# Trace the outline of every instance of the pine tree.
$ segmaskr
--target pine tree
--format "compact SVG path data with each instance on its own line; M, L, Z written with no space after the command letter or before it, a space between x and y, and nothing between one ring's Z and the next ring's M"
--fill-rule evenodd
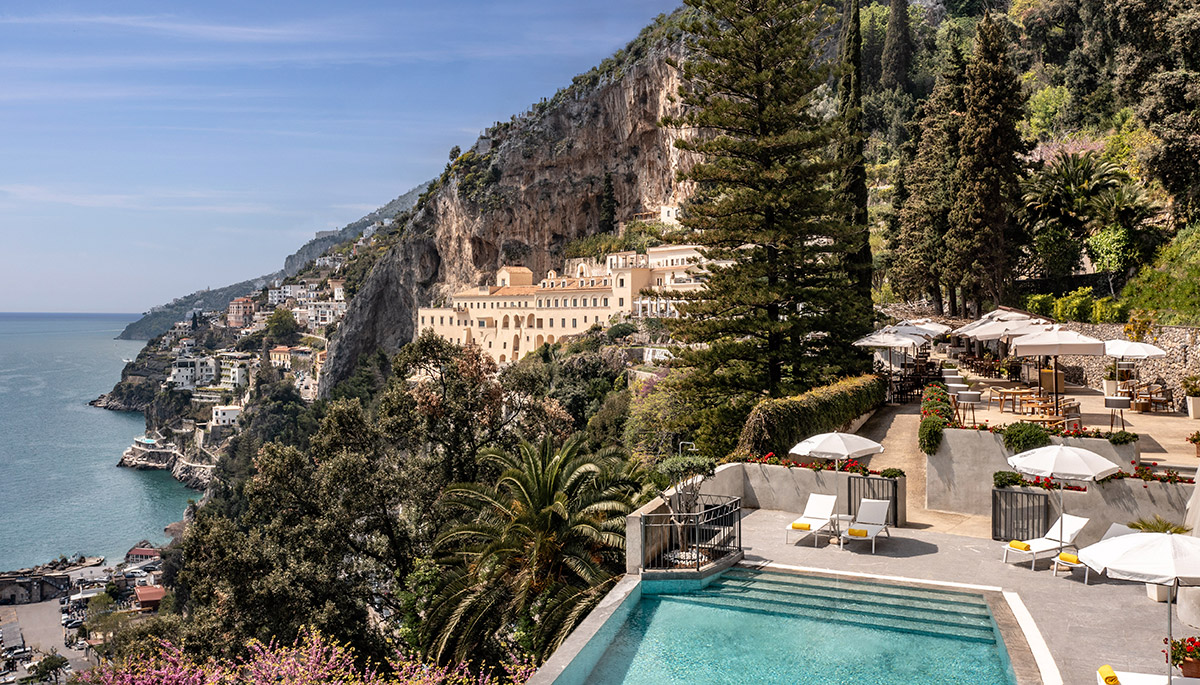
M884 37L884 30L880 27L876 13L868 12L869 18L866 25L863 29L861 56L862 62L862 78L864 91L875 91L878 87L881 74L881 65Z
M839 144L839 157L844 165L840 172L838 188L840 201L847 210L846 222L855 233L848 258L848 271L857 284L858 291L856 301L863 309L857 314L863 335L869 331L872 314L871 302L872 260L867 206L868 198L864 157L864 137L862 111L861 57L861 42L859 0L846 0L842 18L839 61L842 72L838 88L838 113L845 128L845 135Z
M618 205L615 195L611 172L606 172L603 179L603 184L599 208L599 231L605 233L611 233L616 227L616 209Z
M976 295L984 294L998 304L1002 302L1012 273L1019 235L1013 217L1013 209L1019 200L1019 183L1024 171L1022 157L1029 149L1016 128L1023 117L1024 97L1018 74L1008 65L1007 40L1002 27L988 15L978 24L972 60L967 68L964 94L965 110L963 121L962 153L958 163L956 185L946 242L953 259L951 268L965 276L964 288Z
M942 307L941 286L945 284L952 289L958 282L952 264L947 260L945 238L949 228L949 216L954 196L961 142L961 128L964 109L965 63L956 38L952 37L947 44L934 91L924 105L919 123L915 159L906 166L904 176L905 199L902 206L894 204L900 225L894 250L893 269L894 286L901 295L914 297L930 293L938 310Z
M684 316L669 322L676 338L691 345L680 350L678 362L694 372L683 374L680 387L698 412L745 410L759 397L795 394L834 375L860 369L865 357L849 344L856 332L844 312L856 309L844 260L854 237L833 191L842 162L827 153L842 131L840 119L826 120L813 108L835 65L821 59L820 33L828 20L818 0L686 0L698 12L687 28L692 59L683 64L684 87L679 91L685 114L663 121L666 125L706 132L704 136L684 136L675 145L702 158L685 177L698 187L684 223L710 261L704 291L672 294Z
M880 87L884 89L898 88L907 92L910 87L910 76L914 47L909 23L908 8L908 0L891 0L889 17L881 61Z

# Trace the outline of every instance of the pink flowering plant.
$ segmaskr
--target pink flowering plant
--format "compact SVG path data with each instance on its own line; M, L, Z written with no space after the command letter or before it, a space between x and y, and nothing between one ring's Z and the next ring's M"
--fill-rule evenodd
M138 657L105 664L80 674L77 682L93 685L317 685L329 683L345 685L520 685L528 680L536 669L526 660L514 659L504 666L504 676L472 671L467 664L441 665L400 654L389 662L390 674L384 674L373 668L356 666L355 653L351 647L331 642L315 631L306 631L291 645L250 643L248 656L232 661L207 660L202 662L192 659L176 646L164 641L158 654L150 658Z

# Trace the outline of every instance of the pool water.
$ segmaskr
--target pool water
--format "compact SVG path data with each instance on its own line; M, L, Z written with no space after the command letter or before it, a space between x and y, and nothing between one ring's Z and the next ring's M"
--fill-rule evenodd
M1015 684L1004 646L983 595L973 593L735 568L699 591L669 594L644 593L586 680L601 685L682 683L809 684L823 683L890 684L936 683Z

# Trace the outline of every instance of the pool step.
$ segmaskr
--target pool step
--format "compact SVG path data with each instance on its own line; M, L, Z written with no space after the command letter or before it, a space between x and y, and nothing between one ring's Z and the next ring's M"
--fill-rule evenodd
M684 595L663 595L664 600L685 601L723 608L789 616L798 616L870 627L987 643L996 642L990 611L984 598L976 593L915 586L899 586L881 582L794 574L734 567L702 590Z
M655 599L666 602L682 603L741 612L749 612L783 617L801 617L829 623L836 623L889 631L900 632L986 644L995 644L995 635L991 627L956 626L933 623L922 620L880 613L851 612L841 608L823 607L815 605L787 604L735 595L689 593L677 595L656 595Z

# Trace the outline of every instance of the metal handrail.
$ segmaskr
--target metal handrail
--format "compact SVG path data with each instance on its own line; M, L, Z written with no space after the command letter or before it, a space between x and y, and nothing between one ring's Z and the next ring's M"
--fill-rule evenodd
M654 513L642 515L641 522L643 569L650 570L687 569L696 571L741 551L741 499L737 497L710 495L698 495L694 511L677 513Z

